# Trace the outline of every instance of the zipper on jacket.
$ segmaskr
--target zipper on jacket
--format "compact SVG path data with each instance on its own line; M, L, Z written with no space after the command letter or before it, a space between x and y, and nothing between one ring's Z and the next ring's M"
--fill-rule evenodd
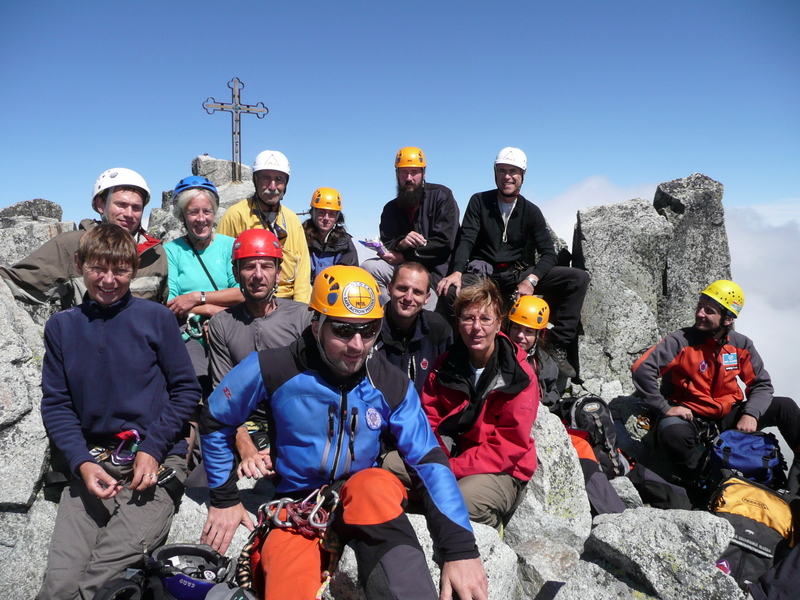
M350 456L351 463L355 462L354 446L358 425L358 408L354 406L351 410L350 425L350 440L349 444Z
M336 448L331 473L331 481L335 481L337 478L337 469L339 461L341 457L342 446L344 442L345 425L347 421L347 393L341 390L340 416L338 436L336 444ZM333 412L333 408L331 408L331 412Z
M328 434L319 469L319 474L325 477L327 470L327 461L335 431L335 410L334 406L328 406L328 422L327 426L328 430Z

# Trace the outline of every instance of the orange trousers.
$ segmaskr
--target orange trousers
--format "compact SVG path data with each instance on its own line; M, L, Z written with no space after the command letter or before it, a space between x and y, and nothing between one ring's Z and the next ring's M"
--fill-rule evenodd
M321 546L319 538L310 539L291 529L272 528L262 546L259 566L264 576L264 588L261 595L264 600L313 600L324 582L322 573L328 568L330 556ZM374 525L388 522L402 514L406 491L404 487L394 475L382 469L372 468L353 475L340 490L340 507L336 518L351 526Z

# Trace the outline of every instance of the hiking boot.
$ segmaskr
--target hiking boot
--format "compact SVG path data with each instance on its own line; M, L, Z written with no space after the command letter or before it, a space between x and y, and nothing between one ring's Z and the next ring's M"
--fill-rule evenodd
M553 344L549 344L546 349L547 353L553 358L557 365L560 373L566 377L571 378L576 377L577 373L574 367L570 363L567 357L567 350L562 346Z

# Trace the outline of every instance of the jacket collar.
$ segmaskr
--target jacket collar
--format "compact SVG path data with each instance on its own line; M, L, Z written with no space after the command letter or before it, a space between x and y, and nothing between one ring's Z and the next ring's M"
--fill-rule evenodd
M510 394L517 394L530 385L530 378L519 362L526 360L524 355L504 333L498 333L495 343L495 350L489 360L481 377L481 382L492 381L489 391L500 391ZM464 391L465 385L470 393L475 392L474 385L474 372L470 364L468 351L462 340L458 337L441 366L437 370L439 381L443 386Z

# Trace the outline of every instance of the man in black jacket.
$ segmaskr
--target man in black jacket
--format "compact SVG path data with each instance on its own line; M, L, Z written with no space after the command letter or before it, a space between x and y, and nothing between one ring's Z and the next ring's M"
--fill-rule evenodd
M460 238L454 253L452 273L438 283L437 291L440 296L446 296L447 305L451 307L462 286L481 276L491 277L499 287L505 300L509 304L518 296L534 294L541 295L551 307L553 328L548 335L548 352L556 361L562 374L568 377L576 377L576 371L567 358L567 348L575 341L581 310L589 282L589 274L579 269L556 266L557 256L544 218L539 208L519 194L527 166L527 158L522 150L508 147L500 151L495 159L494 170L497 188L473 195L469 202L462 224ZM535 264L529 265L525 258L531 250L535 250L538 258Z
M381 336L375 346L376 350L384 355L390 362L401 369L414 383L416 390L420 394L435 359L449 348L453 341L451 328L444 317L431 311L423 311L423 307L430 297L430 281L428 271L418 262L405 262L397 267L388 286L390 300L384 307L384 320L382 325Z
M425 179L426 160L422 150L416 147L403 147L396 155L395 164L397 183L397 197L385 205L380 219L380 239L387 251L380 257L365 261L361 266L375 277L381 290L381 304L388 302L387 286L396 266L407 261L419 262L429 271L432 285L436 285L446 274L457 237L460 217L459 209L450 189L442 185L428 183Z

